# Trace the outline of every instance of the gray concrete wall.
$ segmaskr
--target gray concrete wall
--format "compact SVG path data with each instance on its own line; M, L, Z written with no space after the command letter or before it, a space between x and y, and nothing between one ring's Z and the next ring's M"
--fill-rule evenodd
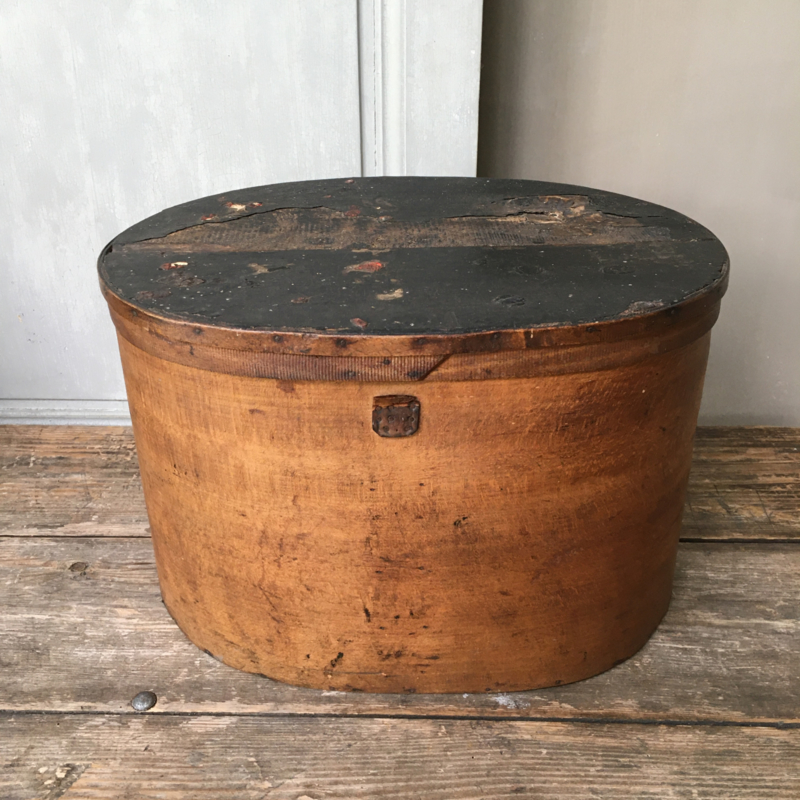
M712 229L728 247L732 264L731 282L714 335L701 416L705 424L756 424L800 426L800 3L795 0L489 0L485 3L478 170L480 175L552 180L587 185L630 194L680 210Z

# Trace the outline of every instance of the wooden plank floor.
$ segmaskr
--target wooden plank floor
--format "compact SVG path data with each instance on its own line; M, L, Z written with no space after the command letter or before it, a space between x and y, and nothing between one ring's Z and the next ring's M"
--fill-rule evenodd
M672 609L650 642L634 658L596 678L569 686L514 694L420 695L369 695L299 689L227 668L190 644L170 619L160 600L132 437L128 428L0 427L0 796L6 798L384 798L671 798L800 798L800 430L773 428L706 428L698 432ZM152 711L137 715L129 700L141 690L155 691L159 699Z

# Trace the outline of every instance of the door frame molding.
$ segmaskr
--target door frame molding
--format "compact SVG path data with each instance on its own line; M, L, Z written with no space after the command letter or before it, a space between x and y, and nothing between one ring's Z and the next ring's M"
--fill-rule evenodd
M362 175L455 175L472 176L476 175L481 43L483 0L358 0L358 16Z

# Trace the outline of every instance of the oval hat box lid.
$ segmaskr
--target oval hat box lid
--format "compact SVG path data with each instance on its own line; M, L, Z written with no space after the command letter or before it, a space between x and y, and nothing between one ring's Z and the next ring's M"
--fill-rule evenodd
M696 324L707 330L714 322L727 281L729 257L712 232L676 211L625 196L578 186L520 180L465 178L380 177L297 182L250 188L204 198L168 209L127 229L104 248L98 263L101 284L119 332L141 347L146 338L164 357L226 372L249 354L382 358L415 358L420 365L402 377L423 379L429 366L450 355L598 345L656 336L676 326Z

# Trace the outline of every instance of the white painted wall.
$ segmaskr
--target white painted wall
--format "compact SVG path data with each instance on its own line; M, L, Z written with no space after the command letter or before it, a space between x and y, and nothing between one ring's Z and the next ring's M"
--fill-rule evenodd
M383 174L475 174L481 17L481 0L239 0L35 0L2 0L0 14L0 421L123 422L128 416L114 332L97 285L94 262L102 246L125 227L170 205L247 185L363 174Z
M364 175L474 176L476 170L479 102L482 1L467 0L360 0L359 17L361 47L362 141Z
M610 189L670 206L700 221L720 237L731 255L731 280L714 333L700 419L703 424L800 425L800 1L787 0L491 0L486 4L481 118L480 175L561 181Z

